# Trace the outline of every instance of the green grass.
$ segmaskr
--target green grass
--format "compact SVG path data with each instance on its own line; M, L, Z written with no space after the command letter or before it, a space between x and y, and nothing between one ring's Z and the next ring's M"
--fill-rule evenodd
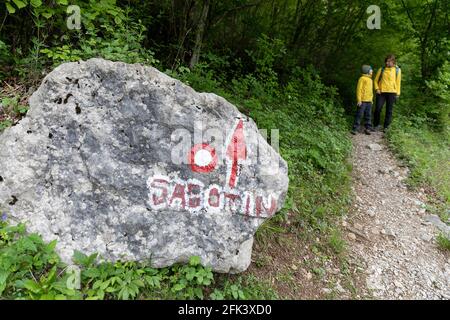
M437 243L439 247L440 248L445 251L450 251L450 239L445 234L441 233L440 233L437 238Z
M450 134L448 130L443 132L436 132L423 125L417 127L413 126L413 123L405 118L401 118L394 123L388 135L389 141L394 150L406 163L410 168L411 172L409 182L412 186L427 185L431 186L437 193L438 197L445 201L447 208L450 203Z
M336 229L332 231L329 237L328 242L329 245L334 252L334 253L339 254L343 253L345 249L346 242L343 240L342 235L339 231L339 230Z

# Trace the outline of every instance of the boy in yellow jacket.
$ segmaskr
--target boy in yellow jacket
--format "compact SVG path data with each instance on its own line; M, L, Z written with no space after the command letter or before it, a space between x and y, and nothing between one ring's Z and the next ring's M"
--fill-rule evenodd
M351 133L356 134L360 124L362 116L364 115L365 127L365 133L370 136L371 124L371 112L373 97L373 84L372 77L373 71L371 66L367 65L362 65L362 74L358 81L356 92L357 102L357 110L356 114L355 119Z
M389 126L392 120L392 115L394 103L400 95L401 79L401 69L396 64L396 60L394 55L390 54L385 59L385 67L379 69L375 78L374 85L376 92L376 106L374 114L374 125L376 129L381 129L380 122L380 116L384 104L386 101L386 112L384 122L384 129L386 130Z

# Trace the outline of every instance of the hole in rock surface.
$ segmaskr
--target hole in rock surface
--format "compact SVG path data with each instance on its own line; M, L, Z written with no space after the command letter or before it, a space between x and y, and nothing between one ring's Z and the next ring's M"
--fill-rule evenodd
M12 195L11 197L12 199L9 203L10 206L15 205L15 204L18 200L16 196Z
M68 94L67 94L63 102L65 105L68 101L69 97L74 96L70 93Z

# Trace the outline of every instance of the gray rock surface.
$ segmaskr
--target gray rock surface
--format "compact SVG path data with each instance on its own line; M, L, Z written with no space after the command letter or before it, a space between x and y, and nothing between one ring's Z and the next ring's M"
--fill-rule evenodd
M443 222L442 221L438 215L432 214L433 215L426 216L425 219L427 222L431 222L434 225L445 234L450 237L450 226Z
M4 131L0 137L0 211L6 213L10 223L26 222L28 231L40 233L46 241L58 239L57 250L65 262L70 263L75 248L87 254L97 252L106 260L123 260L150 261L154 267L163 267L178 262L187 262L192 255L200 256L202 263L219 272L241 272L250 265L253 236L259 226L283 206L288 186L287 164L262 136L253 120L240 113L235 106L215 94L200 93L153 68L98 59L62 64L46 76L38 90L31 96L29 113L20 123Z

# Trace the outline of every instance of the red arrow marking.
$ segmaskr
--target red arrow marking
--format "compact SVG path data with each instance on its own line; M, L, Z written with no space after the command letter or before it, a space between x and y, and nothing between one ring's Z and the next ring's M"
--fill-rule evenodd
M244 137L243 120L239 120L235 130L230 140L230 142L227 148L227 155L231 161L231 171L229 181L229 186L232 188L236 187L237 179L238 168L238 164L239 160L245 160L247 156L247 152Z

